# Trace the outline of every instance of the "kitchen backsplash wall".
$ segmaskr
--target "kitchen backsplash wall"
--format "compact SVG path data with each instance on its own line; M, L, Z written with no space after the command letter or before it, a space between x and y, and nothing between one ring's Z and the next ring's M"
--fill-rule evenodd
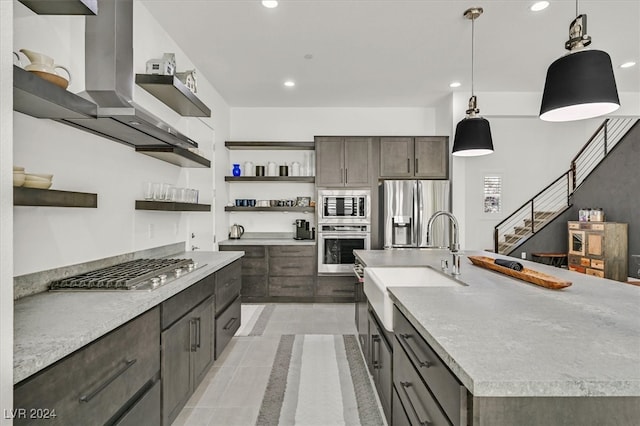
M229 137L229 107L211 84L199 76L197 97L212 110L212 118L183 118L143 89L135 86L134 101L194 139L212 164L211 169L184 169L135 152L133 148L45 119L38 119L14 112L14 164L24 166L29 173L54 173L52 189L98 193L98 209L32 207L14 207L14 275L20 275L184 241L188 250L193 244L201 249L213 249L217 215L223 214L214 200L215 179L223 179L216 170L216 164L225 159L216 158L214 146ZM60 64L71 67L72 81L69 90L75 93L84 91L84 17L37 16L15 0L14 50L27 48L50 55ZM143 74L146 60L166 52L175 52L179 71L193 68L193 64L159 25L142 4L136 1L134 5L134 54L135 72ZM143 183L147 181L162 182L199 189L201 203L212 204L212 212L187 213L138 211L134 209L134 200L142 198Z

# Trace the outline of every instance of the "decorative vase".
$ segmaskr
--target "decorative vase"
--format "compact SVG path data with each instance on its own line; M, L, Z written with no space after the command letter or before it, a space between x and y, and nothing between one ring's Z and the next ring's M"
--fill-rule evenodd
M240 166L239 164L233 164L233 167L232 172L233 176L237 176L236 177L241 175L241 171Z

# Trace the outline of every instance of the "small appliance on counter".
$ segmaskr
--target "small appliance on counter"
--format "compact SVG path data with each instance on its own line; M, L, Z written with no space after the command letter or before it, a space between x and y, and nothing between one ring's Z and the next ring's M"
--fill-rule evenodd
M296 230L294 239L299 240L315 240L315 228L310 228L310 222L303 219L296 219L295 224Z
M233 226L232 224L229 234L229 239L240 239L242 235L243 235L245 231L243 226L242 225L234 224Z

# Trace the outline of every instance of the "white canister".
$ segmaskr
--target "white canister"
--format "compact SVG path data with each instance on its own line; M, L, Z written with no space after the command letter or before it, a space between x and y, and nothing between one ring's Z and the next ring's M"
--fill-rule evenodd
M244 163L244 169L243 171L245 176L255 176L255 172L254 163L250 161L248 161Z
M301 166L299 162L294 161L294 162L291 163L291 176L300 176L300 166Z
M268 162L267 167L267 176L278 176L278 170L277 166L275 162Z

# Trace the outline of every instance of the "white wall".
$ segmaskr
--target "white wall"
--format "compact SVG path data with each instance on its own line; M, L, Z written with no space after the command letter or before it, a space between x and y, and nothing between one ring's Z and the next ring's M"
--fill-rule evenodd
M431 108L231 108L231 140L278 141L313 141L315 136L428 135L435 132L435 110ZM313 196L313 184L241 183L226 183L224 195L219 191L223 201L232 202L236 198L270 199L291 198L298 196ZM295 214L278 212L258 213L232 212L228 214L229 223L243 224L247 232L293 232L293 223L295 219L303 219L315 222L313 214ZM228 151L229 161L222 166L229 176L233 162L243 164L247 160L258 164L273 161L280 164L303 160L303 151Z
M14 212L14 276L186 240L188 250L193 245L210 250L214 248L215 216L219 206L214 203L215 144L224 143L229 127L229 109L225 102L205 79L199 77L197 96L212 109L213 118L183 118L140 87L134 87L134 101L193 138L212 162L212 169L184 169L135 152L133 148L48 120L42 120L14 112L14 164L24 166L28 172L54 173L52 189L98 193L98 209L82 209L33 207L15 207ZM84 90L84 17L37 16L18 2L14 2L15 12L15 33L13 51L23 47L51 55L60 64L70 66L73 76L69 90L76 93ZM161 57L163 52L175 52L179 71L193 68L191 61L155 21L143 5L137 2L134 6L134 72L144 73L146 59ZM145 181L163 182L200 189L201 202L214 204L212 213L186 213L134 211L134 200L141 199L143 185ZM197 235L191 240L191 232Z
M12 133L13 129L12 118L13 93L12 89L13 75L11 55L13 36L13 2L0 1L0 411L13 409L13 229L12 225L13 207L12 178L11 170L12 156ZM13 423L5 416L0 416L0 424L7 425Z

